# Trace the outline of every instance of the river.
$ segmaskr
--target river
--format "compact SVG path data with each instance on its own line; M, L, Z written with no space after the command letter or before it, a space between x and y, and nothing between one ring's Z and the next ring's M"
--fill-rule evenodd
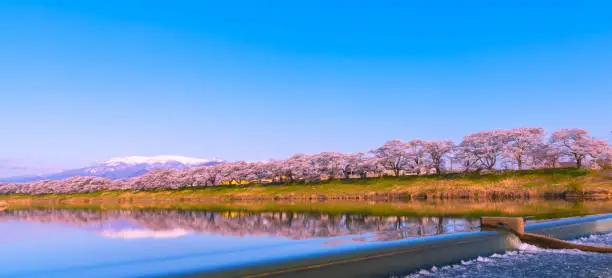
M435 266L431 268L421 270L405 277L467 277L537 277L541 278L550 277L602 277L612 277L612 254L603 254L584 252L576 250L550 250L538 248L527 244L521 244L518 251L510 251L485 257L480 257L470 260L466 260L454 265ZM583 244L612 245L612 233L604 233L581 238L572 241Z
M506 207L515 212L482 209L481 205L456 202L412 205L401 203L383 205L395 209L382 211L371 208L381 204L361 203L361 208L354 203L311 204L310 209L305 209L305 204L298 204L299 210L287 209L287 204L280 204L272 210L255 203L250 211L243 203L235 210L225 207L214 209L175 209L150 206L143 208L78 208L62 206L27 207L9 208L0 212L0 277L121 277L178 275L237 269L264 263L320 256L336 252L345 252L413 239L447 235L480 233L479 216L522 213L539 219L572 216L578 214L601 213L611 209L606 202L593 203L559 202L544 205L541 200L539 205L535 207L533 202L517 203L491 203L490 207ZM523 244L517 250L466 260L457 264L430 267L413 272L408 277L518 277L526 276L549 277L612 277L612 256L568 250L545 250ZM577 239L581 242L612 245L612 234L603 234ZM449 211L458 211L464 214L450 214ZM418 207L425 208L418 214Z

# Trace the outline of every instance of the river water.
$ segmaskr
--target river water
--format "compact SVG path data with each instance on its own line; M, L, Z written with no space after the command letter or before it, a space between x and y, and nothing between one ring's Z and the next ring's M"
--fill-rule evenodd
M604 254L584 252L577 250L550 250L538 248L527 244L521 244L518 251L511 251L486 257L479 257L473 260L467 260L455 265L435 266L429 269L424 269L406 277L509 277L536 277L540 278L553 277L596 277L607 278L612 277L612 254ZM612 233L593 235L572 241L583 244L612 245Z
M0 277L138 277L196 273L222 269L231 269L291 258L315 257L333 252L354 250L366 246L415 238L461 233L474 233L480 231L479 216L441 216L377 215L369 213L355 213L308 211L304 212L286 211L267 212L154 209L102 209L46 208L8 209L0 212ZM612 255L593 254L569 250L556 251L544 250L522 244L520 250L467 261L460 264L430 268L413 273L410 277L521 277L525 276L548 277L612 277ZM583 242L612 245L612 233L579 239Z
M387 242L409 238L480 230L478 218L383 216L352 214L340 214L281 212L258 212L159 210L113 210L109 211L64 209L25 209L0 211L0 277L121 277L192 273L217 269L241 267L251 264L294 257L317 256L330 252L350 249L378 242Z

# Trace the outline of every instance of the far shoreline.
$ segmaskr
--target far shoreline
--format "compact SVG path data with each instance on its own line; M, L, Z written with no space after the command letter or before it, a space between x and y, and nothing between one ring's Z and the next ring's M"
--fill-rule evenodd
M588 170L571 168L512 171L499 171L481 174L476 173L458 174L454 173L430 176L387 176L383 178L353 179L336 179L314 183L225 185L202 187L188 187L171 190L145 191L120 190L85 193L28 195L20 194L0 195L0 201L11 203L22 201L27 202L67 203L186 202L235 201L314 200L352 200L375 201L404 200L433 200L456 199L479 200L532 199L612 199L612 170Z

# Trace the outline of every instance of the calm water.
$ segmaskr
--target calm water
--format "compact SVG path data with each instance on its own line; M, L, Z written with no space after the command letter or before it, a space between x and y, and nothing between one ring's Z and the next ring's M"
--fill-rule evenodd
M7 210L0 213L0 246L0 276L114 277L138 275L155 275L209 270L296 256L314 255L336 250L348 249L377 242L449 233L479 231L479 220L467 218L371 216L351 214L331 215L319 213L256 213L156 210L120 210L114 211L55 209L29 209L25 210Z
M374 244L411 238L462 232L475 232L480 230L479 218L434 216L430 217L382 216L359 214L341 214L282 212L270 212L266 213L163 210L150 209L138 210L17 209L0 211L0 277L123 277L189 273L240 266L295 257L314 256L336 251L348 250ZM466 262L455 266L445 266L424 270L413 276L458 277L489 277L493 276L518 277L538 273L539 277L559 277L558 271L563 270L571 277L612 277L612 255L587 254L575 251L548 251L522 245L522 250ZM612 235L603 235L582 240L612 245Z

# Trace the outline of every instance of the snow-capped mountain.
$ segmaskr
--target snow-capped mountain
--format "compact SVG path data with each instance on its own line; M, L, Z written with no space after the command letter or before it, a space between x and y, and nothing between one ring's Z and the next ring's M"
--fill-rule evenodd
M113 179L121 179L133 177L141 175L149 171L162 168L183 169L200 166L209 166L219 164L225 161L217 159L204 159L179 156L132 156L130 157L115 158L83 168L68 170L52 174L36 176L28 176L4 178L0 178L0 182L25 182L41 180L59 180L75 176L88 176L105 177Z

